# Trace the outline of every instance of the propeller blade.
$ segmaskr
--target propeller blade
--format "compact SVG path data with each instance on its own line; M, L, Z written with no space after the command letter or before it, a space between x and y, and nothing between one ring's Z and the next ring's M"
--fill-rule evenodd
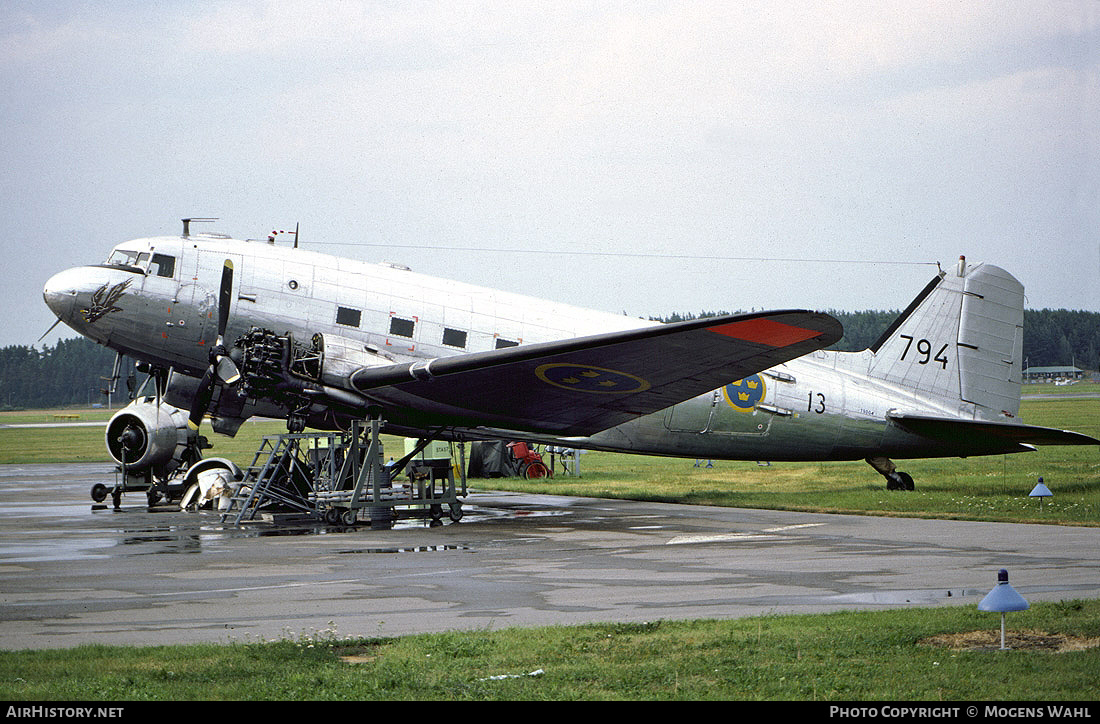
M202 420L208 409L213 393L214 375L213 365L206 371L201 379L192 402L192 406L189 414L188 423L189 427L193 430L198 430Z
M210 364L204 373L193 399L188 421L189 427L194 430L198 429L211 403L215 384L232 384L238 381L240 377L236 364L226 355L223 340L227 328L231 303L234 268L231 260L225 259L223 266L219 295L217 337L215 346L211 351Z
M232 261L228 259L224 261L219 298L218 319L218 344L221 344L227 327L232 295L232 287L234 270Z
M232 359L225 355L220 355L217 360L216 367L216 373L220 382L224 384L235 384L240 378L240 374L236 365Z

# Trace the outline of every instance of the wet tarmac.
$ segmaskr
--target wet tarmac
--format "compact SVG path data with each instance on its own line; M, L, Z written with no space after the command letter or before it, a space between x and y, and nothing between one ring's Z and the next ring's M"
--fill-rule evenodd
M421 520L401 521L392 530L322 525L224 524L214 512L185 513L168 506L147 509L144 494L126 494L119 510L93 505L88 492L94 483L114 484L114 472L106 464L0 465L0 649L51 648L93 643L136 645L267 640L320 635L367 636L607 621L742 617L751 615L976 603L995 583L997 569L1008 568L1013 586L1031 602L1100 597L1100 529L809 514L472 491L462 521L432 528Z

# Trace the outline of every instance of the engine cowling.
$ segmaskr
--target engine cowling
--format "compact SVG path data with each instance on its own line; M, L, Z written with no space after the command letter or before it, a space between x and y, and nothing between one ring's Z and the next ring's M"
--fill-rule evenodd
M288 409L304 406L320 394L334 395L343 401L358 404L365 401L348 397L351 373L359 369L393 364L394 359L363 341L332 334L314 334L309 345L300 343L291 335L278 335L269 330L254 328L236 341L241 357L240 369L243 379L241 386L246 396L256 399L277 401Z
M376 348L364 342L334 334L315 334L312 347L319 352L320 362L317 379L324 384L345 389L350 389L349 379L352 373L365 367L387 366L394 363L393 358L385 355Z
M150 469L158 476L169 476L184 460L189 445L195 441L196 433L189 429L187 422L188 412L164 403L158 405L154 398L142 398L134 401L113 415L107 425L105 435L108 452L117 463L134 472Z

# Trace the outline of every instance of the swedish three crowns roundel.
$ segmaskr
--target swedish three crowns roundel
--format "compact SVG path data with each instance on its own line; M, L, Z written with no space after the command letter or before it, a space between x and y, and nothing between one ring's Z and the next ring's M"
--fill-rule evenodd
M540 379L556 387L573 391L606 394L618 394L642 392L650 388L650 384L645 380L629 373L583 364L561 363L550 363L539 366L534 372Z
M759 375L754 375L728 384L723 389L724 395L729 405L738 410L749 411L757 404L763 401L766 389L764 379Z

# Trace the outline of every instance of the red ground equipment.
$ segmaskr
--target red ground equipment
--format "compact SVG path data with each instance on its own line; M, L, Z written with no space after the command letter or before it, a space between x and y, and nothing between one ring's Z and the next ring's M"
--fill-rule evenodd
M544 463L541 455L535 447L529 446L526 442L518 441L506 444L514 458L519 463L520 472L525 479L538 479L552 476L552 472Z

